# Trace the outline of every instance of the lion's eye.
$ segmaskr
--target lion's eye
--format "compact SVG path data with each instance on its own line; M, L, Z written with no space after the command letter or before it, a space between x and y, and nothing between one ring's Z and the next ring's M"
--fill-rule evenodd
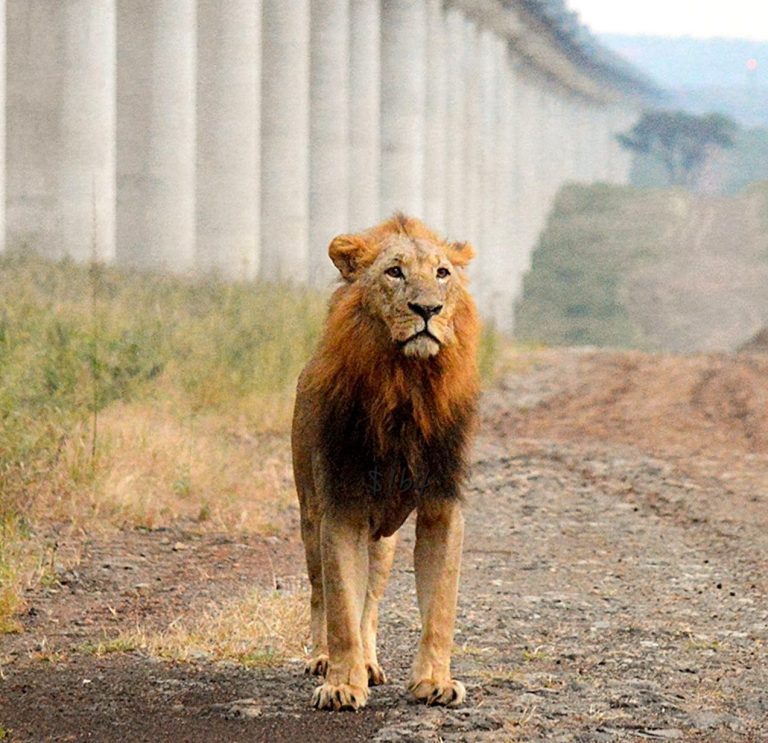
M404 278L404 274L399 266L392 266L385 271L386 275L387 275L393 278Z
M446 268L445 267L441 267L437 269L436 274L438 278L446 278L450 275L450 271Z

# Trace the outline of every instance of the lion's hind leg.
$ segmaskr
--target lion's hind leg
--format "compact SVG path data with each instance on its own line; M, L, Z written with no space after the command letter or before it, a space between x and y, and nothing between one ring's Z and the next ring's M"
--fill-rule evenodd
M378 624L378 608L388 580L394 557L397 540L397 536L393 535L370 542L368 550L369 558L368 583L361 623L361 631L365 663L368 674L369 685L373 686L387 683L386 675L378 662L376 637Z

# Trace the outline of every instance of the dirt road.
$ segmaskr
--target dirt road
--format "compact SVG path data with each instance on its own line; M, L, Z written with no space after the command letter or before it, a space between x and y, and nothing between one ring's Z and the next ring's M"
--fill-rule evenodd
M314 681L301 676L299 660L266 672L205 659L177 665L134 652L97 657L80 651L84 642L142 623L164 626L181 610L258 585L290 588L302 574L301 549L295 539L167 532L132 532L86 544L76 570L30 595L24 634L4 640L0 704L0 722L12 741L540 741L768 741L768 356L668 356L563 350L521 355L497 388L487 393L467 498L467 529L454 668L469 690L467 705L457 710L429 709L410 703L402 689L419 631L409 554L414 538L408 523L382 613L382 659L393 683L373 690L368 708L360 713L316 713L307 708Z

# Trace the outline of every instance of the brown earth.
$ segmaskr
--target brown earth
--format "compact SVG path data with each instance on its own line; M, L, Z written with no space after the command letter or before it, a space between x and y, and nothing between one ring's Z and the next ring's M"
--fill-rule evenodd
M409 522L382 611L382 660L393 682L373 690L368 708L359 713L318 713L307 707L314 681L302 676L299 660L268 670L253 670L203 657L175 664L134 652L97 657L82 647L136 626L164 628L175 619L254 586L290 592L303 575L302 552L295 533L283 538L167 531L133 531L77 542L78 562L58 569L57 580L29 593L23 633L5 638L0 656L0 727L11 741L439 741L768 741L768 357L759 354L684 356L563 350L518 355L512 371L483 400L483 420L467 495L467 529L454 667L469 689L468 703L457 711L425 708L409 702L402 687L419 632L412 571L407 555L414 541Z

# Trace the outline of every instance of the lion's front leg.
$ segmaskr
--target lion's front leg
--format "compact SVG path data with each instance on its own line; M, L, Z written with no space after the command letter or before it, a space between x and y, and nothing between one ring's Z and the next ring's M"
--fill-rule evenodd
M302 537L305 549L306 559L311 592L310 601L310 620L312 643L312 657L305 667L305 673L323 676L327 673L328 652L324 600L323 591L320 540L320 521L319 517L312 518L305 507L302 507L301 520Z
M369 544L369 568L367 589L361 624L361 628L364 656L368 675L369 685L373 686L386 683L387 678L378 661L377 654L377 642L376 638L378 623L378 607L386 586L392 566L397 542L397 536L393 535L389 537L383 537Z
M417 699L431 705L459 705L466 694L463 684L451 678L450 659L454 632L464 525L459 503L454 501L430 502L419 508L416 530L416 545L414 555L417 594L422 623L422 633L417 656L412 669L409 688Z
M325 682L315 690L312 702L317 709L356 709L365 705L368 697L368 673L366 668L360 627L368 577L368 526L366 520L341 514L335 509L329 509L323 516L321 524L321 545L323 586L329 659Z

